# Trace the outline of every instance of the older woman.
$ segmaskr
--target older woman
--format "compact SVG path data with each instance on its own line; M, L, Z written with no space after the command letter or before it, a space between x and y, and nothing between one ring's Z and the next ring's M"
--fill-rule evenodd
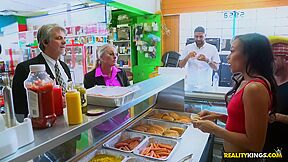
M100 47L99 48L97 52L97 57L95 69L94 69L85 75L84 80L84 85L87 89L95 86L96 85L117 86L123 86L125 87L130 85L127 77L125 71L124 71L120 69L115 66L117 61L118 56L117 52L113 46L109 44L107 44Z
M254 33L256 34L248 34L237 36L232 43L231 53L228 57L228 60L232 73L240 73L240 77L235 79L236 83L232 90L226 95L232 96L228 104L227 109L228 115L221 114L205 111L199 113L201 120L193 122L194 127L198 128L203 131L215 134L215 135L224 139L224 152L261 152L264 146L267 129L269 112L275 107L275 95L276 83L273 74L273 56L269 40L264 36ZM220 127L211 121L204 119L219 119L226 123L226 129Z
M100 47L99 48L97 52L97 59L95 69L94 69L85 75L84 80L84 85L86 89L91 88L95 86L95 85L116 86L120 86L125 87L130 85L127 77L125 71L124 71L120 69L115 66L116 64L118 55L115 49L112 45L108 44L107 44ZM130 118L130 114L128 110L127 110L109 119L103 123L92 128L92 134L97 142L97 138L99 138L104 134L111 131L119 126Z

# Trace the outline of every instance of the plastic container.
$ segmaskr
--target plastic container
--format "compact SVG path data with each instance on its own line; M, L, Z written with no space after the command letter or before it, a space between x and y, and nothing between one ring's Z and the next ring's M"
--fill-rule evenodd
M78 90L72 89L74 90L69 90L66 94L67 113L68 119L68 123L71 124L78 124L82 123L83 119L82 118L82 112L81 105L80 92L76 91Z
M87 94L88 104L93 105L105 106L110 107L117 107L125 104L126 103L131 101L134 97L134 93L140 89L138 86L132 87L126 87L108 86L109 87L103 86L95 86L95 87L88 89L87 90Z
M5 125L4 128L5 129L0 130L0 140L1 138L0 147L0 160L5 157L14 153L20 148L34 141L34 137L31 120L29 118L25 118L23 122L22 123L18 123L16 120L16 126L8 128L5 128ZM3 119L1 113L0 115L0 122L1 124Z
M60 116L63 115L63 100L62 93L62 89L59 85L55 85L57 86L54 86L53 90L54 102L54 107L56 116Z
M56 120L56 116L54 108L53 89L53 81L46 72L45 69L45 65L43 64L38 64L36 65L30 65L30 72L27 79L24 81L25 89L26 87L28 105L29 111L29 116L32 120L33 129L34 128L41 129L50 127L54 124Z

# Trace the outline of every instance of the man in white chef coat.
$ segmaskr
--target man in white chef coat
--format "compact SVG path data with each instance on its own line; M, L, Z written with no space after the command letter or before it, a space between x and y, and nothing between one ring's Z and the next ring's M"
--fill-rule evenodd
M195 42L186 46L183 51L181 55L179 61L180 59L179 65L181 68L186 67L187 71L187 76L185 80L185 90L187 91L198 90L202 90L207 87L212 85L212 78L213 70L216 71L218 70L220 62L220 58L217 50L215 46L208 43L206 43L205 39L206 33L205 35L205 30L203 27L199 26L194 31L194 36Z

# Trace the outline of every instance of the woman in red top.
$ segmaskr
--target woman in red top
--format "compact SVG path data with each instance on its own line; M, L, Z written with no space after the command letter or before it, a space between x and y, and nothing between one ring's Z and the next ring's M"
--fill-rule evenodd
M207 111L203 111L199 113L201 120L193 122L194 127L198 128L204 132L215 134L216 136L224 139L224 148L225 152L261 152L265 142L268 120L269 111L274 107L275 103L274 99L276 84L273 74L273 56L269 40L264 36L255 33L253 34L248 34L237 36L232 43L231 50L231 54L227 57L232 73L237 75L232 78L236 82L232 90L227 93L226 96L227 109L228 115L220 114ZM220 127L210 120L215 120L216 119L226 123L226 129ZM231 97L229 103L227 100Z

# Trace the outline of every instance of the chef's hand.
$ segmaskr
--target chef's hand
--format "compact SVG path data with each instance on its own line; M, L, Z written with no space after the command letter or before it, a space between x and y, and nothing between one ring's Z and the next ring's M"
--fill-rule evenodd
M220 128L213 122L209 120L198 120L196 121L192 121L193 127L196 128L200 129L202 132L215 134L215 131Z
M206 62L207 64L209 61L209 60L204 54L200 54L197 56L197 60Z
M193 51L188 54L188 58L193 58L198 54L194 51Z

